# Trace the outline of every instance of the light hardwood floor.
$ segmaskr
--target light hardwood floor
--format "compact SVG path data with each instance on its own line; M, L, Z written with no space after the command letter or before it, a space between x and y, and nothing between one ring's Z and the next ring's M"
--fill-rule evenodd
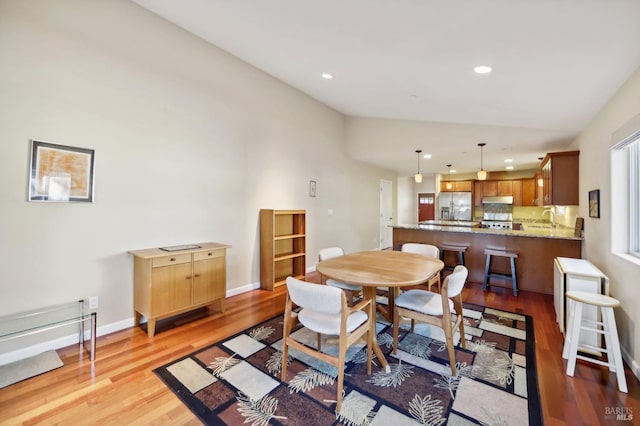
M201 423L151 371L155 368L281 313L284 306L284 287L274 291L256 290L227 299L227 308L224 314L202 310L186 316L158 323L155 337L150 339L142 328L131 328L98 338L96 362L90 363L87 354L74 345L57 351L65 365L61 368L0 390L0 425L62 424L121 425L132 424L187 425ZM566 377L561 353L563 340L556 325L552 296L521 291L517 297L500 288L484 293L479 284L467 284L463 293L463 301L531 315L534 320L539 385L545 425L640 424L640 384L633 374L626 368L629 394L618 393L615 375L604 368L578 362L575 377ZM635 417L632 422L617 422L608 412L625 410ZM309 274L308 280L317 282L317 274Z

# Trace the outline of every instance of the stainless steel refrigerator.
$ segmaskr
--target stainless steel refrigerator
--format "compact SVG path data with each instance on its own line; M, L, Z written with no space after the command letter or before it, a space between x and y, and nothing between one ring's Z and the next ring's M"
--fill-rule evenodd
M472 192L441 192L438 197L439 220L449 220L472 221Z

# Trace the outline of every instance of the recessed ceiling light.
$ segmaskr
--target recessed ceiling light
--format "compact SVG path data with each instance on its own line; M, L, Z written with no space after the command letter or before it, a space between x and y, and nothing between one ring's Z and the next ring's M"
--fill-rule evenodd
M451 169L450 172L451 173L456 173L456 170L455 169Z
M432 157L432 155L430 154L424 154L423 157L425 159L431 159Z
M334 76L332 74L328 73L322 73L322 77L325 79L329 79L327 80L333 79Z
M478 73L479 74L486 74L492 72L492 67L484 65L482 65L474 67L474 72Z
M509 163L513 162L513 159L505 159L504 161L505 163Z
M513 170L514 168L514 166L508 166L507 165L506 170Z

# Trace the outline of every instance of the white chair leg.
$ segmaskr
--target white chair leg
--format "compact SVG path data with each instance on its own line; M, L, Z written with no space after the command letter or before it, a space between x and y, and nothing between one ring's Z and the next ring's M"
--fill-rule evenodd
M578 347L582 318L582 308L583 304L575 302L572 305L572 320L570 325L571 329L571 334L569 335L568 361L567 363L566 374L570 376L574 376Z
M619 389L621 392L628 393L626 378L624 372L624 366L622 360L620 346L613 308L603 307L602 312L603 321L605 332L607 348L608 352L609 362L614 364Z

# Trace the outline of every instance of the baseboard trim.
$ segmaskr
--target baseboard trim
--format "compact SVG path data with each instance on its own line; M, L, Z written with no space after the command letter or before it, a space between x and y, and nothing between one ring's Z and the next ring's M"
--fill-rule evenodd
M227 290L226 295L227 298L233 296L237 295L260 288L260 282L256 282L256 283L247 284L247 285L229 290Z
M621 351L623 360L629 367L632 372L636 377L639 381L640 379L640 365L636 362L635 361L625 349L625 348L621 346Z

